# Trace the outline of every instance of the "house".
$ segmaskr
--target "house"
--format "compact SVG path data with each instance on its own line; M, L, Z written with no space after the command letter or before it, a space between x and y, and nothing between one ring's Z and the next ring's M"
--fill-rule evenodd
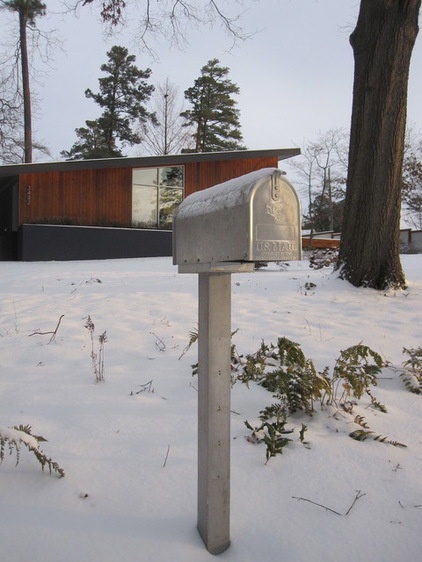
M400 237L401 253L422 253L422 230L413 230L410 228L405 228L400 230Z
M275 150L252 150L212 153L191 153L172 155L22 164L0 166L0 259L17 259L26 261L51 260L98 259L171 255L171 229L173 212L182 199L192 193L261 168L272 167L277 169L279 161L301 154L297 148Z

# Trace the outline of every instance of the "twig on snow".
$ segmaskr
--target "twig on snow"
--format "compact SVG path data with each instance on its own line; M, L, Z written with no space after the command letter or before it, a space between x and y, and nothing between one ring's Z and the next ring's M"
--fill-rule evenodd
M170 449L170 445L168 445L167 451L163 465L162 469L163 468L165 468L169 454Z
M166 347L166 345L163 339L159 338L154 332L149 332L156 338L155 345L158 351L163 352L165 351Z
M61 315L54 331L42 332L38 331L40 330L36 330L31 334L29 334L29 336L38 335L47 335L52 334L51 339L50 337L49 343L50 343L55 340L56 335L62 319L64 316L65 315Z
M338 512L326 506L309 499L301 497L292 496L293 499L297 499L298 501L302 501L307 502L322 508L330 512L339 516L348 516L351 511L358 500L362 497L366 495L365 493L361 493L361 492L362 491L358 490L352 503L348 509L344 514Z

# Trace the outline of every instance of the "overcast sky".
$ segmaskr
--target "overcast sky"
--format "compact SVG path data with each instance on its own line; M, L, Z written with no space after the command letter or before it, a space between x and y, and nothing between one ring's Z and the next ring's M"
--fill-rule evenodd
M50 147L52 159L60 159L60 150L69 149L75 141L75 128L84 126L85 120L97 118L100 111L95 102L84 97L86 87L98 92L98 80L102 75L99 67L107 61L106 52L114 45L126 46L135 57L138 68L152 68L151 84L162 84L167 78L179 87L182 104L184 90L191 86L208 60L218 58L221 64L230 68L229 78L239 86L241 95L237 96L245 145L251 149L281 148L299 146L331 128L349 127L353 74L353 59L348 37L358 17L359 0L244 0L243 5L244 13L240 23L245 31L257 33L231 50L232 41L219 27L190 30L188 36L189 44L182 51L170 46L163 38L153 45L160 60L155 62L147 53L142 53L135 39L136 10L130 12L130 25L114 37L105 38L98 16L98 0L96 10L86 7L79 10L78 16L58 14L63 8L61 0L46 0L48 9L58 13L39 20L39 27L45 30L55 29L62 41L63 51L55 48L47 75L39 74L39 83L34 86L39 102L35 125L36 138ZM418 37L413 56L409 87L408 122L418 132L422 130L422 38ZM2 13L0 17L1 26L10 30L14 20ZM243 6L232 0L233 10ZM222 0L222 7L228 3Z

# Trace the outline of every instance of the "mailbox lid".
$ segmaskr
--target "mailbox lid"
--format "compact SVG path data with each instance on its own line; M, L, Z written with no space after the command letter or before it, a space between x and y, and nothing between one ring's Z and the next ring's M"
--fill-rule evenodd
M283 174L281 170L274 168L264 168L213 186L191 194L183 200L177 209L175 215L176 220L182 220L196 216L202 216L210 213L214 213L226 208L238 208L244 205L248 205L251 198L251 192L256 189L260 181L267 181L269 176Z

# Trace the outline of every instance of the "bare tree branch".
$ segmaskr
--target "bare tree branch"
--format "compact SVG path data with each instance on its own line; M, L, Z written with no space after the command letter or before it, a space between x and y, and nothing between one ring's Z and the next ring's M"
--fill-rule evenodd
M179 102L177 87L167 79L165 83L157 86L154 93L152 110L157 118L157 123L150 121L144 124L141 135L143 136L142 145L149 154L161 155L181 152L182 148L190 147L191 142L192 128L184 126L184 120L179 116L183 109L183 102Z
M135 5L139 15L139 25L137 37L144 51L148 52L153 58L158 58L151 45L153 41L161 37L171 44L180 48L188 45L188 27L197 28L201 25L213 25L220 24L232 38L234 44L241 40L249 38L252 34L245 33L239 23L242 14L240 10L234 15L230 15L227 7L222 8L223 0L162 0L154 2L150 0L143 0L141 5L135 0ZM129 5L123 0L73 0L73 11L87 5L99 6L99 15L110 33L118 26L124 25L124 18L129 9ZM239 7L243 4L243 0L236 2Z
M348 516L351 511L358 500L362 497L367 495L358 490L352 503L348 509L345 513L341 513L324 505L309 499L301 497L292 496L292 499L296 499L299 501L307 502L322 508L329 512L339 516L344 516L344 517Z
M50 337L49 343L50 343L55 340L56 335L60 325L61 321L64 316L65 315L61 315L56 326L55 330L54 331L42 332L38 331L40 330L36 330L32 333L28 335L30 336L37 335L48 335L52 334L51 339Z

